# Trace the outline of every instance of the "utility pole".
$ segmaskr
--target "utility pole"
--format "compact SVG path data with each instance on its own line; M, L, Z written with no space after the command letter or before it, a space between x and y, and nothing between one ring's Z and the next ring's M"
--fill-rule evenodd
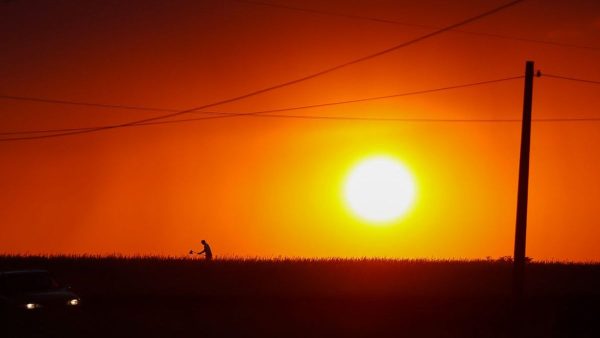
M516 306L521 310L524 294L524 278L526 258L526 239L527 217L530 150L531 123L534 67L534 61L527 61L525 69L524 94L520 155L517 208L514 251L513 282L513 294Z

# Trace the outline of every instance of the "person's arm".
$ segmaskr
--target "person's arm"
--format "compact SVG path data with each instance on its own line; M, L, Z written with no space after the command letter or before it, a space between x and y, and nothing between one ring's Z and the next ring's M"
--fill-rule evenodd
M200 255L204 253L205 253L206 250L204 250L200 252L197 252L198 255Z

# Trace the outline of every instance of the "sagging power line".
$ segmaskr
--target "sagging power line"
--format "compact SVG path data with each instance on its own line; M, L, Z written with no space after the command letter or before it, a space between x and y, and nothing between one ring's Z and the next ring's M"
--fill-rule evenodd
M398 44L383 50L349 61L322 70L299 78L250 92L245 94L192 108L180 111L170 113L159 116L115 124L102 126L90 129L80 130L55 134L51 135L37 136L29 138L19 138L22 139L34 139L75 135L131 126L139 124L161 120L220 105L237 101L275 90L293 85L331 73L340 69L345 68L387 54L448 31L497 13L508 8L517 5L525 0L515 0L477 15L418 37ZM5 139L1 141L15 140L17 139Z
M408 121L411 119L386 118L356 117L312 116L290 115L267 115L274 113L327 107L341 105L365 102L411 96L421 95L491 84L515 80L523 78L523 75L490 80L474 82L462 84L394 94L349 100L323 103L258 111L246 112L219 112L195 111L192 113L207 114L212 114L212 116L171 121L152 121L136 124L129 127L162 124L187 122L211 119L238 117L248 116L251 117L263 116L268 117L291 118L322 119L357 120L388 121ZM28 97L6 96L0 96L0 98L15 100L21 100L54 104L85 106L90 106L102 108L137 110L143 111L148 110L154 111L158 110L177 111L172 109L140 107L128 105L95 103L76 101L60 100ZM84 128L69 128L6 132L0 133L0 135L24 135L82 131L91 130L98 127L86 127ZM18 140L51 137L55 134L51 135L20 137L0 139L2 141ZM412 119L414 121L435 121L426 119Z
M250 0L230 0L236 2L287 10L303 12L307 13L337 17L395 25L399 26L412 27L423 29L438 29L439 26L409 23L400 21L360 15L355 15L329 11L293 6L283 4ZM584 49L596 51L600 51L600 47L587 46L560 42L548 40L537 39L518 37L499 34L456 29L451 31L455 33L479 36L491 38L510 40L532 43L551 45L561 47Z
M455 119L423 118L390 118L355 116L294 115L286 114L272 114L274 113L310 109L369 101L386 99L405 96L417 95L489 84L519 79L525 76L516 76L471 83L403 93L358 99L284 108L246 112L229 112L203 111L194 113L212 115L196 118L162 121L154 121L132 125L131 127L184 123L213 119L237 117L281 118L296 119L322 120L365 121L431 123L510 123L521 122L521 119ZM154 110L170 110L163 108L153 108L112 104L97 104L87 102L18 97L17 99L37 102L66 104L73 105L95 106L103 108L128 107L125 109L143 110L147 109ZM0 136L17 135L26 135L89 130L98 127L84 127L82 128L70 128L37 130L2 132ZM590 117L580 118L537 118L531 121L538 122L600 122L600 118ZM23 136L11 138L0 139L0 141L11 141L40 138L53 137L53 134L38 136ZM568 76L552 75L554 78L580 81L584 83L600 84L600 81L573 78Z
M371 101L389 99L401 97L425 94L443 91L496 83L524 78L521 74L518 76L507 77L501 78L461 84L434 88L394 94L385 95L363 98L341 101L308 105L290 108L285 108L270 110L264 112L274 112L296 110L315 108L338 105ZM0 99L37 102L43 103L54 104L82 106L89 106L99 108L121 109L141 111L176 112L180 110L169 108L162 108L116 104L110 104L89 102L68 100L43 98L26 96L22 96L0 95ZM193 111L189 113L199 113L203 114L210 113L219 113L217 112L209 112Z
M600 81L585 79L567 76L561 75L550 74L544 73L543 76L551 78L560 79L565 80L578 82L591 84L595 84L600 85Z
M392 122L430 123L514 123L521 122L521 119L507 119L501 118L479 119L450 119L428 118L387 118L383 117L343 116L311 115L270 114L249 115L248 113L234 113L214 112L211 114L220 114L230 116L234 115L242 117L292 119L319 120L350 121ZM537 118L531 120L535 122L600 122L600 118ZM157 125L185 123L207 120L207 118L190 118L185 119L162 121L156 121L130 126L133 127L139 127ZM91 129L95 127L89 127L85 128L70 128L60 129L38 130L0 133L0 135L21 134L39 134L60 131L71 131ZM0 139L0 142L4 141L19 140L17 139Z
M169 112L174 112L179 110L172 109L168 109L152 107L134 106L130 105L112 104L107 104L94 102L90 102L67 100L44 98L28 96L0 95L0 99L10 100L25 101L35 102L40 103L55 104L68 105L85 106L98 108L121 109L125 110L146 111Z

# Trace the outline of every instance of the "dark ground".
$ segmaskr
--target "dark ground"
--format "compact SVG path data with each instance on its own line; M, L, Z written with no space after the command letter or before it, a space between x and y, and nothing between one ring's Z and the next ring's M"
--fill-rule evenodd
M541 263L530 263L527 268L527 298L523 326L519 329L513 324L515 319L510 293L511 263L500 262L348 260L294 261L239 261L231 260L207 262L182 259L65 257L5 257L0 257L0 270L31 268L47 269L60 281L70 286L83 298L80 312L67 314L53 313L10 323L0 331L0 337L310 337L513 337L519 335L526 337L600 337L600 265Z

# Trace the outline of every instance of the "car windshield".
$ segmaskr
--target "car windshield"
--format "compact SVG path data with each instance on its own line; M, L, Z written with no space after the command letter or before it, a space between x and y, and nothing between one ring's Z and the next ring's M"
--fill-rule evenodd
M42 272L36 273L16 273L6 274L3 276L2 287L6 293L22 293L46 291L59 288L59 284L47 273Z

